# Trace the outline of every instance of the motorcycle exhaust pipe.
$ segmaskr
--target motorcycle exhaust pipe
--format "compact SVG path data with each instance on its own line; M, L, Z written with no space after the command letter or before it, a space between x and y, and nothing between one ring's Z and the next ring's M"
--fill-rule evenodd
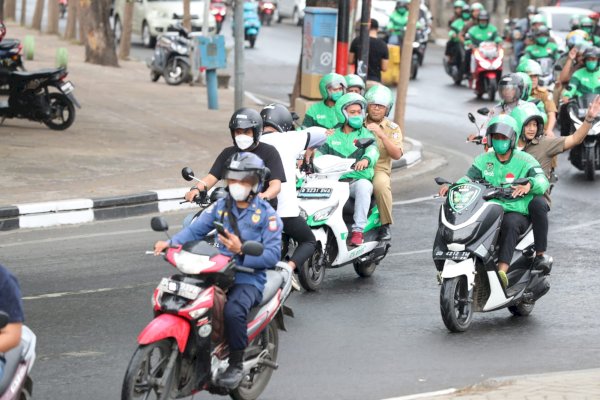
M265 366L274 370L277 370L279 366L277 363L272 361L268 359L261 359L258 364Z

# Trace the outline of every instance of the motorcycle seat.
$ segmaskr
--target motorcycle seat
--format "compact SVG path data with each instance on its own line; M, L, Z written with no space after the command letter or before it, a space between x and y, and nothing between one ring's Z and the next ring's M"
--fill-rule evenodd
M3 39L1 43L0 41L0 50L9 50L13 48L18 46L20 43L20 41L16 39Z
M263 296L262 300L257 307L260 307L266 304L276 295L278 290L283 286L284 280L283 275L279 271L273 270L266 270L266 278L267 280L263 292Z
M6 361L3 378L0 382L0 396L4 394L6 390L11 383L14 376L19 366L20 362L22 349L22 345L21 344L4 354Z
M26 72L20 71L12 72L11 76L23 79L30 79L43 78L50 77L56 74L64 71L66 69L62 68L46 68L31 72Z

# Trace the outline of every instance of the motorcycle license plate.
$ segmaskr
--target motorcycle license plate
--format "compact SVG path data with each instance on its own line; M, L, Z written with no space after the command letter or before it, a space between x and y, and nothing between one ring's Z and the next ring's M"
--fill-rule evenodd
M302 187L296 196L299 198L309 198L313 199L322 198L331 198L332 188L320 188Z
M182 282L173 280L168 278L162 278L161 282L159 283L158 288L164 292L176 295L185 298L189 300L193 300L197 298L200 293L202 289L200 287Z
M63 93L68 94L74 91L74 85L69 81L67 81L62 84L60 88Z
M461 260L465 260L469 258L471 254L470 252L466 251L437 251L435 255L435 259L440 259Z

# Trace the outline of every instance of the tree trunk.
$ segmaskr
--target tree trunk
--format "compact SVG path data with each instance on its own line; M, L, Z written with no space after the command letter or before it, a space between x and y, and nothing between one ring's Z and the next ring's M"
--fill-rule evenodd
M132 22L134 2L132 1L127 1L125 7L123 19L121 23L121 32L119 52L119 59L128 59L130 52L131 44L132 26Z
M32 28L34 29L41 30L42 21L44 6L44 0L37 0L34 12L32 24Z
M8 20L12 20L12 21L16 20L16 0L5 0L4 3L4 14L3 19Z
M118 66L117 56L114 41L114 34L111 28L109 20L110 6L111 0L79 0L80 22L82 25L83 35L82 39L85 45L86 51L86 57L85 61L94 64L113 66Z
M26 20L27 0L22 0L21 3L21 9L20 24L21 26L25 26L26 24Z
M190 4L190 0L184 0L183 3L183 25L185 29L189 32L191 32L191 17ZM207 33L203 31L203 35L207 35Z
M49 0L47 7L47 19L48 23L47 28L47 34L58 34L59 20L59 7L58 0Z
M78 17L78 12L77 8L78 2L73 0L68 2L67 17L67 23L64 38L68 40L72 40L76 38L76 32Z
M0 21L4 20L5 10L5 2L4 0L0 0Z

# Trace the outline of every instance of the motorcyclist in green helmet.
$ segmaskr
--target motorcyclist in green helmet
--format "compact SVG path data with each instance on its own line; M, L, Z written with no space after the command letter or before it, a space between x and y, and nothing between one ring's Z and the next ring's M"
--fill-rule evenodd
M333 134L328 137L326 142L315 153L315 157L328 154L344 158L353 158L357 160L354 167L354 171L341 176L340 179L351 179L350 188L350 196L355 198L354 219L350 244L357 247L363 243L363 232L367 222L367 218L373 189L372 181L374 174L374 168L379 156L378 146L373 133L363 126L367 107L366 100L361 96L355 93L346 93L336 103L335 108L338 119L342 125L334 130ZM365 149L355 147L355 140L362 138L371 138L375 141Z
M546 124L545 123L546 128L545 135L554 136L553 130L556 124L557 112L557 108L555 103L552 99L550 92L546 88L539 86L539 77L542 73L542 69L539 63L533 60L525 60L519 64L517 71L526 73L530 78L532 82L531 95L533 98L542 102L544 106L545 113L547 114L548 120Z
M449 19L448 24L449 28L456 20L462 19L462 14L464 10L464 6L469 4L462 0L458 0L453 2L453 14L451 18ZM466 19L470 19L470 17Z
M581 29L587 33L589 34L590 40L594 47L595 46L600 47L600 36L595 35L594 32L595 28L595 24L593 19L589 17L585 17L581 19L580 24Z
M408 22L408 16L409 12L408 8L411 0L398 0L396 3L396 7L390 16L388 24L386 28L389 34L389 38L388 43L394 45L402 45L402 41Z
M466 175L456 183L463 183L475 180L484 180L495 186L510 184L521 178L526 178L529 182L524 185L513 185L513 191L510 199L494 199L489 201L499 204L505 210L498 241L499 246L498 259L498 274L504 287L508 286L507 273L519 236L525 232L530 223L528 206L531 200L537 195L543 195L549 187L549 183L539 163L530 155L515 148L521 129L516 120L508 115L498 115L491 119L486 131L486 135L488 142L494 150L483 153L476 157ZM441 186L439 194L445 196L448 190L448 186Z
M356 93L364 96L366 86L364 81L359 75L353 74L347 74L345 78L347 86L347 93Z
M546 122L548 117L546 112L544 103L537 99L531 96L532 85L532 81L528 74L521 72L516 72L515 75L519 76L523 81L523 91L520 99L526 102L533 103L544 116L544 122Z
M471 17L470 6L467 4L463 4L461 17L454 20L450 26L449 35L449 39L446 44L445 54L447 57L448 65L457 65L460 69L462 62L462 52L460 47L462 43L461 41L460 34L466 24L470 21Z
M600 53L600 49L595 47L591 47L586 49L583 55L584 67L576 71L569 82L569 88L564 94L564 101L568 101L569 99L591 93L600 94L600 70L599 65Z
M336 73L329 73L322 77L319 84L319 89L323 100L312 105L307 111L302 125L305 127L320 126L330 130L338 126L338 122L335 111L335 102L344 95L347 85L345 78L341 75Z
M550 30L545 26L540 26L533 34L535 43L526 47L523 55L521 61L530 59L537 60L549 57L556 61L559 56L558 45L550 40Z

